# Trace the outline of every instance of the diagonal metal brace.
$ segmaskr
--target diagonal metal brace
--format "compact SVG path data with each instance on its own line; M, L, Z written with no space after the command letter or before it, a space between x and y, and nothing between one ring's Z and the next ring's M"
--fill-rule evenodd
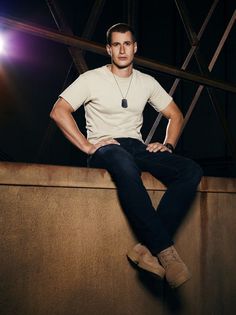
M198 44L203 34L212 15L219 0L215 0L212 5L203 23L197 36L198 42ZM163 116L162 113L159 113L145 141L145 144L149 144L161 120ZM197 47L195 44L194 46L192 46L182 66L181 67L182 70L185 70L187 67ZM176 78L169 92L169 93L172 97L180 81L180 78Z
M230 32L236 20L236 10L235 10L231 18L223 35L213 56L209 64L208 68L211 73L218 56L219 55ZM194 96L190 106L186 114L184 119L184 123L180 134L179 137L181 136L182 132L188 121L191 115L200 96L204 88L204 86L202 85L200 85L197 90Z
M230 147L233 156L236 161L236 146L230 131L221 106L219 104L216 97L212 90L208 87L207 88L207 92L210 99L212 105L221 124L222 125L225 137ZM182 20L191 45L194 45L197 41L197 36L192 27L187 10L187 9L183 0L175 0L178 10ZM210 76L210 72L202 55L200 50L200 46L199 44L197 48L194 52L194 55L198 65L199 70L201 74L209 77Z

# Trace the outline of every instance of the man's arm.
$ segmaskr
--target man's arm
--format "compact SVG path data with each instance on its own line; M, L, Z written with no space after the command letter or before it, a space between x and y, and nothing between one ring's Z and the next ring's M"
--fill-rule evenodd
M177 141L183 125L183 116L177 105L176 105L174 101L172 101L167 107L167 108L162 111L163 116L169 120L166 131L166 135L165 138L164 143L169 143L175 147L177 143Z
M166 142L170 144L175 148L178 139L183 123L183 116L177 105L176 105L174 101L170 101L172 102L162 111L163 116L169 120L166 130L165 141L164 139L164 144L158 143L159 142L151 143L147 146L147 150L151 152L155 152L159 151L163 152L164 151L172 151L166 147L165 146Z
M87 154L92 154L99 148L105 145L110 144L119 144L113 139L106 139L99 142L95 144L90 143L86 138L81 132L78 127L72 115L72 113L74 110L70 104L62 98L59 98L55 104L50 114L50 116L55 122L67 139L79 149Z

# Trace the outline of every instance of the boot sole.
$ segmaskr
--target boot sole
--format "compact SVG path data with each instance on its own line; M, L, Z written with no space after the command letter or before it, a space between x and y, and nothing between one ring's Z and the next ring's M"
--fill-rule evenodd
M191 279L191 275L189 273L188 275L184 274L186 275L181 275L174 280L176 281L170 282L172 281L168 281L168 282L171 287L172 288L174 289L179 287L185 283L189 280Z
M139 259L140 259L139 255L134 252L130 251L132 252L127 253L127 257L130 262L131 262L133 266L141 270L144 270L148 272L154 276L155 277L157 277L163 279L165 275L165 271L164 269L156 270L156 269L151 267L151 266L146 264L146 263L141 261L140 263Z

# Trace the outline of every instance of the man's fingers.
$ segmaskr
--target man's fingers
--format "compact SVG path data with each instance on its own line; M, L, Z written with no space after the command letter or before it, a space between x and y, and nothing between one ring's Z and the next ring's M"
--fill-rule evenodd
M160 143L156 142L157 143L152 143L147 146L146 150L150 152L154 152L154 153L159 151L162 152L167 151L171 153L171 150L170 150L164 145Z
M152 143L147 146L147 151L152 152L156 152L160 150L161 150L162 144L158 143Z

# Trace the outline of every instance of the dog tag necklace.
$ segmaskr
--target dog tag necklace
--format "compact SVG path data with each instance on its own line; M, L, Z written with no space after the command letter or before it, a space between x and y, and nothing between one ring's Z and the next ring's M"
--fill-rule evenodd
M133 73L132 73L129 83L127 90L125 95L123 95L122 91L115 76L113 72L112 73L118 88L122 97L122 99L121 104L122 108L127 108L128 106L127 96L130 88L133 77Z

